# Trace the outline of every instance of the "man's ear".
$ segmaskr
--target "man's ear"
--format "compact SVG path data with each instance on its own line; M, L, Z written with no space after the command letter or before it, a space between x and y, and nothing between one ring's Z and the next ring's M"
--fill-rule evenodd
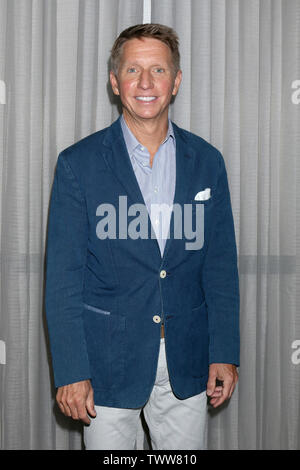
M117 78L116 77L113 71L110 71L110 81L112 88L113 92L115 95L119 95L119 91Z
M175 80L173 89L172 94L173 95L175 96L177 94L182 78L182 72L180 69L177 73Z

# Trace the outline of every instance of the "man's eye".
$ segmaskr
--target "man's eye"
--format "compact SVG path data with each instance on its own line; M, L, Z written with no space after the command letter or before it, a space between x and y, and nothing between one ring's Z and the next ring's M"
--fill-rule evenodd
M136 71L136 68L132 67L127 70L129 71L127 72L132 73Z
M164 69L162 68L156 68L155 71L159 73L165 72L164 71Z

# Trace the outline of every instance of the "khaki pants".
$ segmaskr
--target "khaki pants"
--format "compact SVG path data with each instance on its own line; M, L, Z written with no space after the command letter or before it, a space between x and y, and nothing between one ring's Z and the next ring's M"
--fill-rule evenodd
M92 420L90 426L84 426L84 439L86 450L135 450L137 433L140 414L143 409L145 419L149 428L152 450L201 450L206 449L207 403L206 391L184 400L177 399L171 390L166 361L164 337L161 340L157 372L155 383L148 401L143 408L133 409L124 409L99 406L95 406L98 416Z

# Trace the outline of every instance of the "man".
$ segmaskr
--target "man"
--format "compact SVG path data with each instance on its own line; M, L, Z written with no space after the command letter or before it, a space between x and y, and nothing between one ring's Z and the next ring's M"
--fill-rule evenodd
M58 404L63 414L85 422L84 434L86 449L134 449L139 416L142 409L148 425L153 449L205 449L205 431L207 419L207 395L212 406L217 407L232 396L238 377L236 368L239 364L239 294L235 234L224 159L215 148L201 138L179 127L168 119L169 103L178 91L182 77L179 63L178 38L172 29L162 25L147 24L133 26L122 32L112 47L110 81L114 94L121 98L123 115L109 127L83 139L61 152L58 159L50 206L47 263L46 307ZM187 226L190 215L203 232L203 243L191 243ZM172 208L174 212L151 210L160 206Z

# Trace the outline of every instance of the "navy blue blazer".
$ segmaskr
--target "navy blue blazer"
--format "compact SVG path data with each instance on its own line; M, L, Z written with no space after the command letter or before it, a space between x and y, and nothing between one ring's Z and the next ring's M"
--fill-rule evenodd
M119 220L116 216L116 237L100 239L97 233L97 225L101 217L97 208L104 203L112 204L118 214L119 196L127 196L127 205L144 202L125 144L119 118L110 126L86 137L62 151L58 157L50 204L46 264L46 291L45 304L55 382L56 387L91 378L96 405L129 408L142 407L148 399L154 384L159 351L161 323L156 321L158 316L164 319L166 354L171 386L175 395L182 400L206 390L210 363L230 363L239 365L239 289L235 235L228 183L224 160L219 151L203 139L173 124L176 140L176 182L174 204L190 204L194 215L198 203L204 205L204 243L200 249L187 251L185 232L177 239L172 228L174 212L171 217L169 237L162 258L156 237L136 238L118 236ZM196 193L210 187L210 198L203 201L194 200Z

